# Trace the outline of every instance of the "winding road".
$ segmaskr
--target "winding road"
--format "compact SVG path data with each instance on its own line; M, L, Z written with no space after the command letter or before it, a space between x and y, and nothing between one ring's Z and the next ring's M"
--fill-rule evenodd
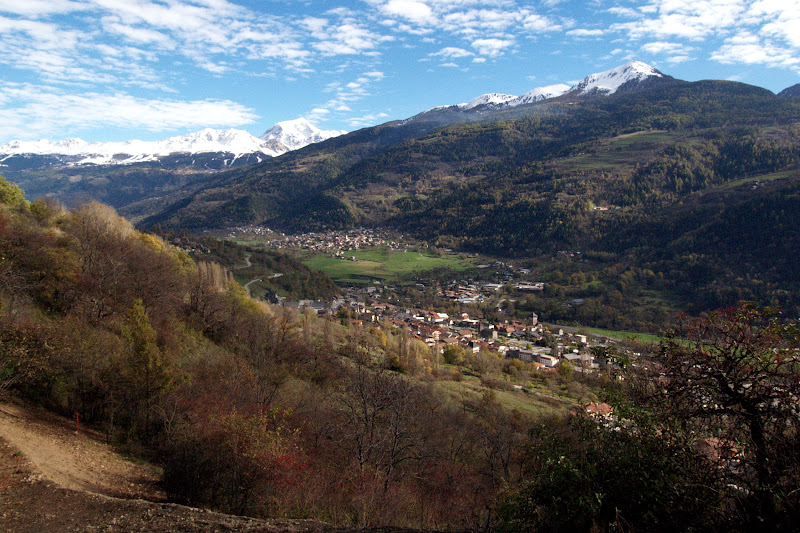
M248 268L252 266L251 260L252 254L248 253L244 256L245 264L244 266L241 265L235 268L239 269L244 268ZM256 278L258 279L253 279L246 283L244 287L248 295L252 297L250 289L250 285L257 282L263 281L263 278ZM283 273L273 273L266 278L269 279L274 279L283 276Z

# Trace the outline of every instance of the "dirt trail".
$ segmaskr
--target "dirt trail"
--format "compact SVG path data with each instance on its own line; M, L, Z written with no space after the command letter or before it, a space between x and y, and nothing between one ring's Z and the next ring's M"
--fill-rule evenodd
M105 443L102 435L82 428L80 434L76 434L74 422L41 409L7 401L0 400L0 532L5 533L98 533L129 533L133 532L174 533L362 533L359 528L337 527L311 520L258 519L229 515L163 502L163 494L158 490L156 473L152 467L134 464L118 455ZM372 532L391 533L412 531L399 528L376 528Z
M75 422L38 408L0 400L0 532L5 533L67 533L123 533L138 532L161 533L322 533L355 531L349 528L338 528L311 520L263 520L222 514L160 501L163 497L156 484L157 478L154 468L132 463L117 454L105 443L102 435L82 428L80 434L75 433Z
M51 481L60 487L125 498L140 498L157 501L165 499L157 487L157 474L153 468L133 463L124 459L112 450L97 433L83 428L78 435L75 431L75 421L62 418L37 408L0 401L0 436L14 448L18 449L32 464L36 472L44 479Z

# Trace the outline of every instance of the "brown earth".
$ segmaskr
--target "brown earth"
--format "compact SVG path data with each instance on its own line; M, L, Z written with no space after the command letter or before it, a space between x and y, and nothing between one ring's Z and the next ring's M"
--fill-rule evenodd
M164 502L164 495L158 486L158 473L154 467L126 460L105 443L101 434L82 428L80 434L76 433L75 421L59 417L41 409L9 401L0 401L0 529L3 533L76 532L149 532L156 533L179 532L183 533L218 532L346 532L359 530L348 528L338 528L319 522L307 520L261 520L223 514ZM402 531L389 528L371 531Z

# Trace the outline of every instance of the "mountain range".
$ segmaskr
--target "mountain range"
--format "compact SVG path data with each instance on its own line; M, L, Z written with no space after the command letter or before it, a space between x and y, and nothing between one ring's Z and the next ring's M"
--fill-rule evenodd
M13 158L37 156L50 156L49 164L56 162L71 165L104 165L127 164L155 161L173 154L207 154L211 153L230 154L224 166L233 166L238 158L252 154L274 157L347 132L338 130L323 131L302 118L279 122L258 138L243 130L206 128L200 131L152 142L136 140L120 142L96 142L90 143L78 138L56 141L43 140L33 141L13 141L0 147L0 165L11 166ZM259 162L262 157L255 157Z
M120 142L89 142L76 138L59 141L42 140L34 141L14 141L0 146L0 166L15 167L21 164L17 159L26 159L23 165L27 168L38 165L30 161L33 156L48 156L38 160L39 165L115 165L157 161L174 154L230 154L222 159L222 167L234 166L242 156L256 155L246 160L260 162L263 156L274 157L347 133L341 130L321 130L303 118L276 123L258 138L242 130L230 129L220 130L208 128L188 134L151 142L135 140ZM643 62L633 61L605 72L590 75L572 88L564 83L536 88L520 96L495 93L481 95L467 103L438 107L423 113L429 114L446 110L472 114L535 103L564 95L611 94L624 87L629 87L652 78L662 78L663 74Z
M454 107L467 111L478 108L487 107L495 109L509 108L534 103L568 94L573 95L584 95L595 94L610 95L620 90L631 89L650 79L664 78L663 74L649 65L639 61L632 61L619 67L602 72L589 75L576 85L557 84L536 88L520 96L496 93L485 94L475 98L468 103L458 104ZM450 106L441 106L429 111L445 109Z
M292 232L363 227L388 228L447 248L541 261L565 251L601 262L597 269L629 270L659 295L658 304L649 308L646 297L633 305L641 325L670 308L698 311L749 300L774 303L800 312L800 271L795 255L800 209L800 99L750 85L725 80L682 81L635 62L587 78L559 95L513 106L516 97L488 95L470 103L438 107L406 119L366 128L247 166L209 175L168 191L120 206L120 211L143 227L198 230L246 225L261 225ZM573 317L556 305L547 315L588 323L601 323L610 314L599 307L581 307ZM596 290L587 285L595 304L619 308L623 285ZM625 314L618 314L605 325L620 326ZM576 266L559 266L574 274Z

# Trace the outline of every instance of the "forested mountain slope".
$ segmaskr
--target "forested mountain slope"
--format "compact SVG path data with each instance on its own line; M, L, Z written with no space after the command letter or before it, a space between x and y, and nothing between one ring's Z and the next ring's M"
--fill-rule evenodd
M143 221L143 225L198 228L248 223L290 230L336 228L360 225L389 227L449 247L509 257L531 257L567 250L612 254L618 261L654 272L684 309L699 310L735 303L740 297L789 306L798 306L798 277L792 250L797 246L796 194L800 163L800 101L740 83L719 81L684 82L670 79L638 89L600 97L570 95L481 115L480 119L428 130L413 121L362 130L258 166L221 175L201 189L186 190L164 199L169 205Z
M456 399L433 385L433 354L427 345L398 330L323 319L254 301L219 263L193 261L186 253L151 235L138 232L110 208L93 202L70 213L43 199L29 204L19 189L0 178L0 395L12 394L69 416L79 413L81 422L104 433L108 440L164 466L163 485L170 500L249 516L315 518L338 524L359 526L386 525L464 529L491 518L501 489L521 479L523 461L521 443L531 420L503 408L489 392ZM502 373L503 364L496 356L474 356L484 367Z

